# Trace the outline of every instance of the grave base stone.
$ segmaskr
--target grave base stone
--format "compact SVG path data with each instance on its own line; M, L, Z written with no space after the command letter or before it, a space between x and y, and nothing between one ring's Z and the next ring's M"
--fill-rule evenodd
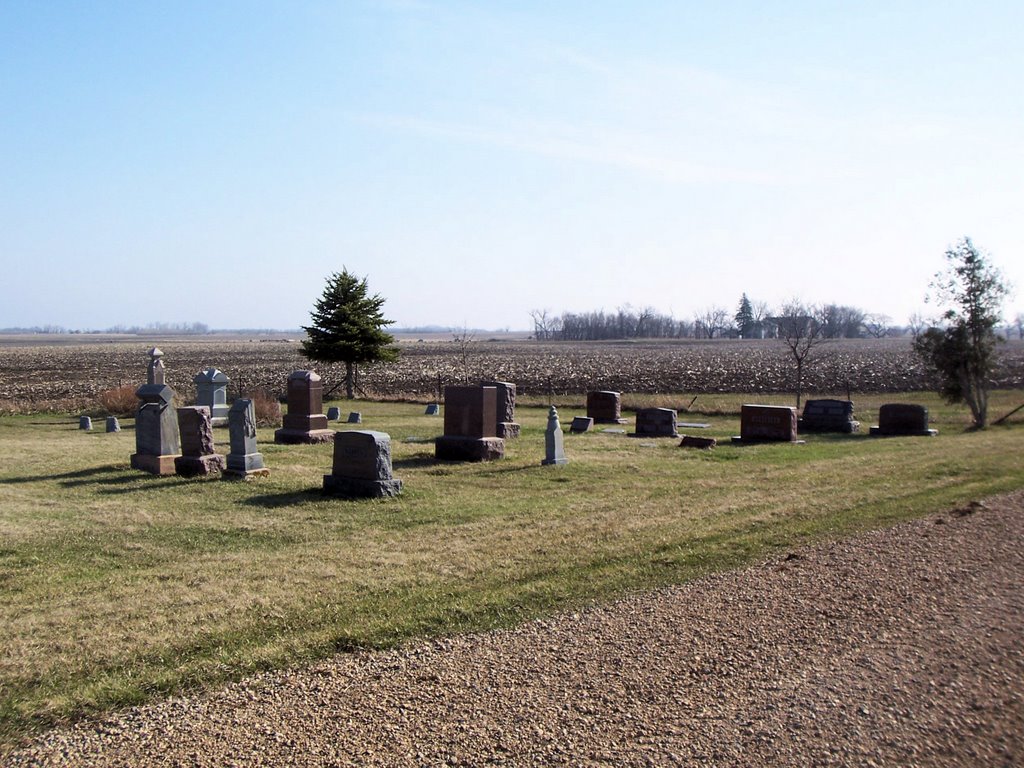
M478 438L444 435L435 439L435 456L437 460L456 461L488 461L502 459L504 455L504 440L497 437L490 437Z

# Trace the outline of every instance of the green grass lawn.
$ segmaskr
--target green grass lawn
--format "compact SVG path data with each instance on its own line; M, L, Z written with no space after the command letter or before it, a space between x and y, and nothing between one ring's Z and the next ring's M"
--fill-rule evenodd
M0 417L0 748L62 720L356 647L386 647L410 638L509 625L551 611L687 579L814 541L883 525L1024 485L1024 416L982 432L966 432L967 412L918 394L854 397L865 435L882 402L922 402L929 406L939 437L871 439L865 436L808 436L806 445L731 446L726 439L738 433L741 402L791 404L787 397L703 396L680 421L710 421L710 429L693 432L726 441L712 452L684 450L672 439L638 439L603 431L565 437L568 466L542 467L546 407L519 407L522 437L508 443L505 460L487 464L435 464L431 440L441 432L442 419L423 415L423 405L364 402L339 406L362 411L364 427L390 433L395 473L406 485L396 501L347 501L321 496L322 475L330 470L332 446L276 446L270 428L260 431L261 449L272 476L247 483L151 476L128 468L135 441L130 419L120 434L78 431L76 417ZM993 392L993 419L1024 401L1024 392ZM687 405L689 396L625 397L625 405ZM584 410L568 400L561 409L563 426ZM227 428L216 430L220 452L227 452Z

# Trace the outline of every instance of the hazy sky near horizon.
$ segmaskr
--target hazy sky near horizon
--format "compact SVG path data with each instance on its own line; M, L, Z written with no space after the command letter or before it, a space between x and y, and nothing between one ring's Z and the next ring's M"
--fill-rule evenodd
M922 300L947 248L968 234L1016 286L1004 316L1024 310L1024 66L1024 2L1003 2L733 2L486 2L395 0L336 2L40 2L8 0L0 5L0 252L4 282L0 327L52 324L82 329L161 322L202 322L217 328L303 326L330 273L347 266L387 300L384 313L400 325L530 328L530 310L581 311L649 306L684 319L716 304L734 312L742 293L775 306L791 298L855 305L903 323L912 311L932 311Z

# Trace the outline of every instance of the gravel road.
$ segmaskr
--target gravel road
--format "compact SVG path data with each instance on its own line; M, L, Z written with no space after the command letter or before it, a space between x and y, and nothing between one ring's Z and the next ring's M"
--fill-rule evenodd
M168 766L315 765L403 766L407 765L1002 766L1024 764L1024 494L1017 492L889 529L791 553L753 567L504 631L412 645L397 651L343 655L303 670L263 675L198 697L176 698L69 729L54 731L4 759L10 765L151 765Z

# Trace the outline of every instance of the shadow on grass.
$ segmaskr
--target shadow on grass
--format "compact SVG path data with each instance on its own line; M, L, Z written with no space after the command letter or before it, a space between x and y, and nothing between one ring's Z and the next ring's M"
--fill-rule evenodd
M62 485L70 487L92 483L100 484L106 483L126 482L134 478L124 474L128 468L126 465L118 465L114 464L57 474L41 474L30 476L7 478L2 481L5 483L16 484L46 481L62 481Z
M290 491L273 494L267 494L249 497L238 501L238 504L269 509L298 505L319 501L325 498L321 488L311 488L298 491Z
M394 469L412 469L426 467L431 467L438 463L433 455L425 453L402 459L393 460L392 465Z

